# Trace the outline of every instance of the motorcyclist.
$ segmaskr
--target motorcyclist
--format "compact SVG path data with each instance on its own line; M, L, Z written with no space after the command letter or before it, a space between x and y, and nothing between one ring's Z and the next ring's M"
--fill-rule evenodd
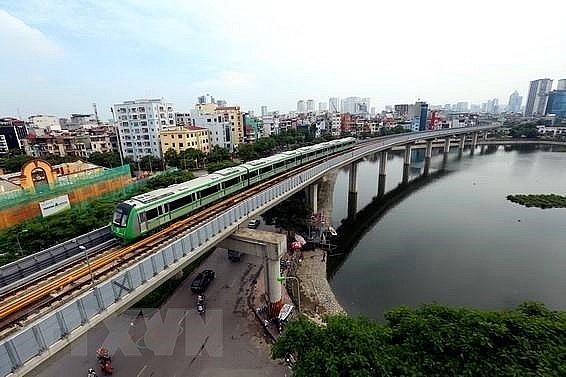
M89 368L87 372L87 377L97 377L95 370L93 368Z

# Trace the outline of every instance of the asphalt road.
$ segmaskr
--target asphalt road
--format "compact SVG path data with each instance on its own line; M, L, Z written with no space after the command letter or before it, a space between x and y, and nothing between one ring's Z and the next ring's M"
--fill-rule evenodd
M93 367L101 377L96 360L96 349L101 345L107 347L113 356L114 376L155 377L180 377L184 376L213 377L233 377L286 376L291 375L287 365L270 359L267 338L248 305L247 296L252 286L251 282L261 266L260 258L244 255L239 263L229 262L225 249L217 249L180 287L159 310L127 311L109 319L95 328L32 372L32 376L58 377L63 376L86 376L88 368ZM195 274L208 267L216 272L216 278L206 290L206 314L200 315L196 310L196 296L189 291L190 283Z

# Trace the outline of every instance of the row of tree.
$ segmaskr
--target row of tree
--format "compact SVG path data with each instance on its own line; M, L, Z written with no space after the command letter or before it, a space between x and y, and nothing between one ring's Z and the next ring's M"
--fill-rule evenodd
M353 318L345 316L329 316L325 326L321 326L303 317L290 323L272 349L272 357L282 359L290 355L294 357L293 377L389 376L425 377L432 376L472 376L476 377L509 376L566 376L566 313L550 310L538 303L524 303L515 310L505 311L493 311L462 308L453 308L437 304L425 305L416 310L401 306L385 314L387 323L382 324L363 318Z

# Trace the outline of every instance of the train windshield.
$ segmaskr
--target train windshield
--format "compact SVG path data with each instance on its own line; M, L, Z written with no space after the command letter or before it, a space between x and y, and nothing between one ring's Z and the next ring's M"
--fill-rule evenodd
M124 203L120 203L116 208L113 216L113 220L112 221L113 225L120 227L126 227L129 214L130 214L131 210L132 207L129 205Z

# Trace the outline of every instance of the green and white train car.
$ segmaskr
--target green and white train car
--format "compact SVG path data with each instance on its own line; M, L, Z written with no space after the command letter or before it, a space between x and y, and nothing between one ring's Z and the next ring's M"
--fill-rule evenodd
M126 242L134 240L160 227L230 195L246 187L257 183L317 159L352 147L355 143L355 138L344 138L301 148L253 161L234 167L227 168L192 180L136 196L119 204L115 209L111 225L111 230L114 235Z

